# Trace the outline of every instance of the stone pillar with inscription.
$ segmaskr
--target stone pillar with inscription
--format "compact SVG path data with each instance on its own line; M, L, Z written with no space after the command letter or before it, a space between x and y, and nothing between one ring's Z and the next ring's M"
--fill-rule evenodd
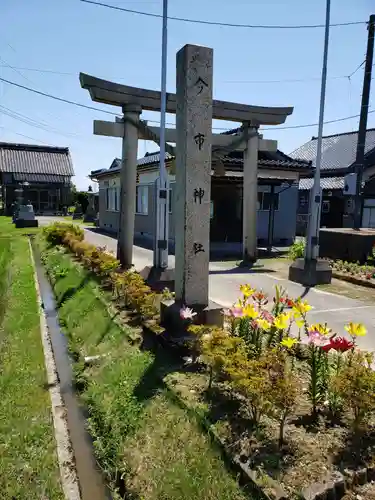
M213 49L186 44L177 54L176 128L177 132L176 153L176 194L175 211L176 215L175 240L175 290L176 300L190 307L197 305L208 306L209 241L211 174L212 116Z
M195 319L200 323L222 324L222 311L218 305L209 303L209 240L210 218L211 180L212 119L213 102L212 97L213 63L213 49L191 45L185 45L177 54L176 129L175 240L175 303L162 304L161 312L163 324L173 331L179 330L179 308L183 306L191 307L199 316Z

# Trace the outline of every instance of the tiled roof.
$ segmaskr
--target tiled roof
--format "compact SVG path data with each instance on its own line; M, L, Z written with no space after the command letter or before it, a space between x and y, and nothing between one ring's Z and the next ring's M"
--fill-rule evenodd
M323 137L322 146L322 159L321 170L336 169L348 169L355 161L357 142L358 136L358 132L351 132ZM314 168L316 161L317 138L313 137L310 141L301 146L291 153L290 157L311 161ZM368 129L366 134L365 155L375 150L375 129Z
M259 152L259 156L258 165L263 167L301 169L307 170L310 166L309 162L305 161L306 160L293 159L280 151L275 152ZM224 163L230 164L231 168L236 168L240 170L242 169L243 161L242 152L232 152L223 158ZM159 152L155 152L138 159L137 163L138 167L156 164L159 162ZM101 175L119 171L121 167L121 160L117 157L112 163L110 168L99 171L92 172L92 175ZM174 158L173 156L166 152L166 160L170 160Z
M30 175L30 174L47 175L70 177L74 175L72 162L68 148L63 148L31 145L7 143L0 142L0 172L6 173Z
M325 178L321 178L320 185L322 189L331 190L340 189L344 189L344 183L345 185L344 177L329 177ZM299 190L308 190L312 188L314 180L313 178L306 178L304 179L300 179L299 184Z
M138 159L137 161L137 165L140 166L150 165L156 163L160 161L159 151L155 153L147 154L143 157ZM110 171L115 170L115 171L120 169L121 167L121 159L117 158L115 158L111 165L109 169ZM166 160L169 160L175 158L167 152L166 151L165 156Z
M50 174L34 174L22 173L20 174L13 174L14 181L19 182L23 182L25 181L35 183L70 183L70 176L65 176Z

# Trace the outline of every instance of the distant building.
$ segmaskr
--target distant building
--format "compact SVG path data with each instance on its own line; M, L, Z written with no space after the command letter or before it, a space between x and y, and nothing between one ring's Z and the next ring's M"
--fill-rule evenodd
M352 197L347 195L347 176L354 171L358 132L349 132L322 137L321 187L323 192L322 201L321 227L352 227L353 204ZM368 129L366 134L364 172L363 180L364 184L363 193L363 208L362 227L375 228L375 129ZM308 178L301 179L299 183L299 196L297 216L297 234L305 235L309 209L309 198L310 190L313 184L313 170ZM312 136L312 139L291 153L290 157L311 161L314 168L316 163L317 138Z
M295 236L298 195L298 184L300 177L310 174L309 162L293 159L278 150L277 152L259 152L258 167L258 243L265 246L275 243L288 244L292 242ZM219 167L213 163L211 182L211 213L210 236L211 243L218 244L226 243L239 249L242 242L243 152L233 152L223 158L223 164ZM154 236L155 212L155 181L158 177L159 153L148 154L138 160L137 179L135 234L152 241ZM108 231L117 232L119 225L120 192L120 176L121 160L115 159L109 168L91 172L91 178L99 182L99 224L101 228ZM166 164L170 182L170 201L169 205L170 223L170 238L173 245L175 221L174 215L175 187L174 158L167 153ZM273 231L269 232L269 227L273 227Z
M70 202L71 180L74 175L72 160L68 148L54 147L0 142L0 183L4 213L9 216L12 211L12 204L17 198L16 190L23 186L25 198L33 205L36 214L54 214L63 210Z

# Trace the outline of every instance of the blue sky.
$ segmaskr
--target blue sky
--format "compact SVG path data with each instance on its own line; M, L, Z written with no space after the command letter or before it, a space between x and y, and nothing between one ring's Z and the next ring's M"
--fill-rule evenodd
M116 11L83 3L78 0L1 0L0 14L2 21L0 36L0 76L20 84L85 104L112 111L117 109L91 102L87 91L80 88L78 75L81 71L130 85L153 89L160 89L161 20L154 18ZM294 106L294 112L284 126L314 123L318 121L323 39L323 29L279 30L249 29L210 26L170 21L168 29L168 67L167 90L175 92L175 53L186 43L205 45L214 48L214 98L258 105ZM75 181L79 188L86 189L89 184L87 177L91 170L108 167L114 158L121 155L121 140L92 136L92 120L97 119L113 119L108 115L57 102L0 82L0 140L5 141L70 146L76 174ZM169 15L233 23L284 25L325 23L325 0L188 0L169 0ZM364 60L367 35L366 25L331 28L325 120L330 120L359 113L362 86L363 68L351 78L332 78L348 75ZM374 0L332 0L331 22L340 22L368 20ZM264 137L278 139L280 149L288 153L317 134L317 127L283 130L275 128L264 132ZM108 0L112 5L161 14L163 0ZM324 134L355 130L358 125L357 119L324 126ZM139 142L139 155L157 148L151 143ZM69 74L60 74L8 68L12 67L54 71ZM143 118L158 121L158 113L144 112ZM231 128L235 124L215 121L214 126ZM375 127L375 113L369 115L369 126ZM278 83L250 83L270 80L282 80ZM284 82L292 79L308 79L302 82ZM374 86L371 102L375 110ZM174 116L168 116L166 121L173 122Z

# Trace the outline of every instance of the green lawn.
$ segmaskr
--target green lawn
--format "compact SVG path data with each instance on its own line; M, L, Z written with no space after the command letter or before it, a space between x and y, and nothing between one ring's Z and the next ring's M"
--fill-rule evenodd
M15 228L15 226L12 222L12 218L10 217L0 216L0 238L5 236L10 237L19 236L38 233L41 228Z
M53 249L46 251L44 246L43 261L55 281L55 291L59 309L59 316L69 340L76 362L75 370L89 414L89 427L94 439L96 454L112 488L119 486L119 478L123 478L122 484L130 498L148 500L244 500L245 496L234 477L226 468L220 456L213 448L209 439L173 400L161 382L161 374L169 368L162 353L156 355L129 344L127 334L131 334L131 328L121 330L112 320L103 304L97 297L99 291L95 282L64 252ZM85 368L81 356L104 354L100 362Z
M38 499L59 500L64 498L61 487L48 388L46 388L46 378L34 279L27 238L21 236L23 230L15 230L9 220L1 216L0 221L0 393L0 497L5 500L34 500Z

